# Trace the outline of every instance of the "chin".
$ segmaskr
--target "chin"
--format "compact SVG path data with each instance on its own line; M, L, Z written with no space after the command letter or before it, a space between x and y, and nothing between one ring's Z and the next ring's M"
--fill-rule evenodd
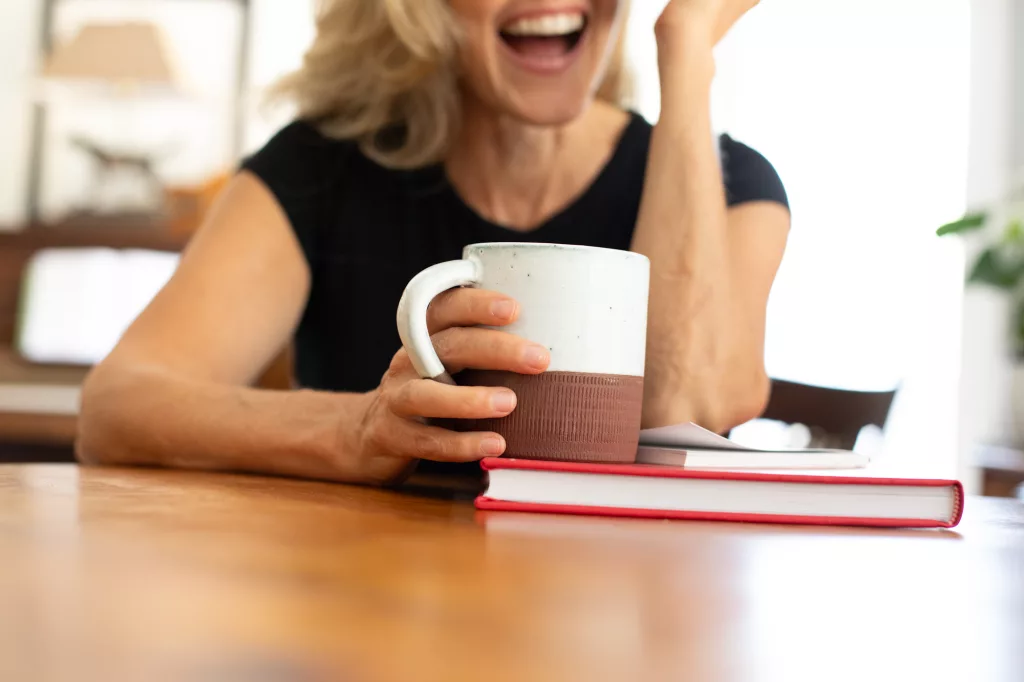
M524 97L503 107L508 114L525 123L536 126L555 127L563 126L571 123L580 117L592 102L592 97L567 98L563 95L559 97L552 97L545 94L536 94Z

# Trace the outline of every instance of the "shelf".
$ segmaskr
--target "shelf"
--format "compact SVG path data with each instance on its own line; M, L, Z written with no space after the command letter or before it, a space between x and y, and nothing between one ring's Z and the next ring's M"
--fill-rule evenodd
M173 233L164 223L145 220L113 218L90 218L52 224L33 224L14 231L0 231L0 251L34 251L44 248L83 247L98 247L144 249L178 252L182 250L189 240L187 235Z

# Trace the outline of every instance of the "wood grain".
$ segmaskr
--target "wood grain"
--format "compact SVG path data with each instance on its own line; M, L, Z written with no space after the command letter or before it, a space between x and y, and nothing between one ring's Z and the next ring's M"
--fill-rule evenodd
M1024 509L1011 500L970 499L958 531L884 531L475 513L470 504L475 485L441 486L424 481L398 492L310 482L155 470L81 469L71 465L0 466L0 680L290 680L682 680L758 682L764 680L1024 680Z

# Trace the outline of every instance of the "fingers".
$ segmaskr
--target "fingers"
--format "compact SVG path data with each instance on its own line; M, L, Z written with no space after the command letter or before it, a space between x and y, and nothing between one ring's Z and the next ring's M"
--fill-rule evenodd
M538 374L546 370L550 362L550 354L547 348L506 332L476 328L451 328L433 336L433 342L439 358L450 373L456 373L467 368L510 371L522 374Z
M430 380L413 380L402 385L391 399L390 408L396 414L403 417L417 417L447 419L475 419L498 418L506 416L515 409L517 402L515 393L508 388L474 387L463 387L451 386Z
M502 326L509 324L515 320L519 312L518 304L513 299L493 291L469 288L456 288L443 293L434 299L428 308L427 315L428 331L433 334L451 327L464 327L477 325Z
M498 434L485 432L473 433L460 433L433 426L428 426L406 420L397 419L389 421L388 428L381 431L377 436L375 446L383 451L402 457L448 462L465 462L476 461L485 457L494 457L503 454L506 444L503 438Z
M511 371L522 374L537 374L546 370L550 362L550 354L547 348L506 332L486 329L453 327L432 336L432 340L439 358L449 373L456 373L467 368ZM402 348L393 357L387 375L393 379L406 380L416 375L406 351Z

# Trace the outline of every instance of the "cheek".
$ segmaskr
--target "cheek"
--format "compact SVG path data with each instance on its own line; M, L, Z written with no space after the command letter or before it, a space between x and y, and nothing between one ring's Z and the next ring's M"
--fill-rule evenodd
M602 47L610 47L605 41L615 40L621 31L625 29L625 25L628 14L629 2L618 2L618 0L600 0L594 4L593 22L592 27L597 38L601 43Z
M464 32L459 55L460 75L465 84L481 99L490 100L495 89L495 56L494 51L497 46L489 37L481 34L471 35Z
M496 9L493 1L485 0L452 0L449 4L456 22L463 37L463 42L468 47L484 45L488 36L493 30ZM418 2L423 0L413 0ZM373 0L377 2L382 0Z
M621 17L625 17L629 11L630 2L627 0L595 0L593 4L593 11L596 16L612 21ZM645 2L650 0L644 0Z
M611 50L620 33L625 30L625 26L629 11L629 3L615 0L600 0L594 4L592 19L593 36L601 48Z

